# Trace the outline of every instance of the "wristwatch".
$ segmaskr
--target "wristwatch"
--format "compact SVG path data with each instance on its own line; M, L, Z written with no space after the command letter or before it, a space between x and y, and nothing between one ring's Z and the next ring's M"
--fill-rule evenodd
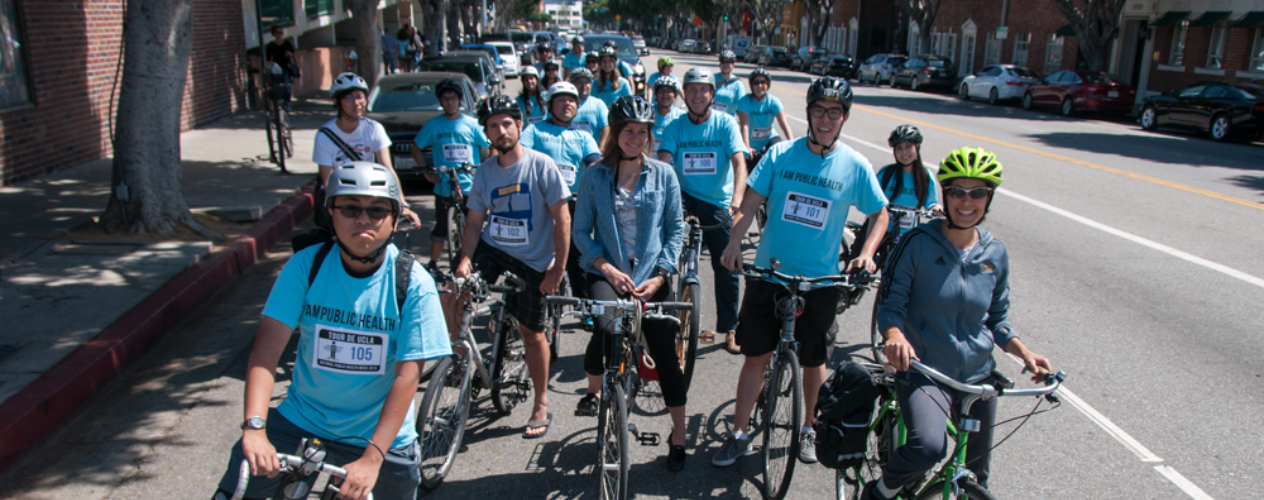
M667 282L668 278L670 274L664 269L660 267L656 267L653 277L659 277L663 278L664 282Z
M246 419L241 426L242 430L250 429L251 430L262 430L266 428L266 420L259 416L253 416Z

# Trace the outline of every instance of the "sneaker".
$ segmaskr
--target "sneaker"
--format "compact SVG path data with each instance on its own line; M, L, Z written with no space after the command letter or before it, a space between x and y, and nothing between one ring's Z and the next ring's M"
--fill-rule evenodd
M589 393L584 396L579 402L575 411L575 416L597 416L600 403L597 395Z
M818 462L815 447L815 442L816 434L813 430L812 432L801 432L800 441L800 447L799 460L806 464L813 464Z
M687 455L686 450L684 446L671 446L666 462L666 467L669 471L676 472L681 472L684 468Z
M735 334L735 330L730 330L726 336L726 344L725 348L729 353L734 354L741 354L740 346L737 343Z
M874 479L867 482L859 495L858 500L895 500L885 498L878 489L878 483L882 480L881 477Z
M712 465L718 467L726 467L732 465L739 458L754 452L750 448L751 440L748 434L744 439L738 439L734 434L730 433L721 447L712 460Z
M442 278L443 274L434 260L431 260L425 267L427 271L431 274L434 279L438 280Z

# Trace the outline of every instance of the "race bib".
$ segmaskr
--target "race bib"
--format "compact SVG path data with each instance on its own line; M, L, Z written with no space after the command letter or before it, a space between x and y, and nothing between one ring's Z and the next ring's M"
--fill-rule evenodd
M789 222L818 230L823 230L829 213L831 201L793 192L788 192L781 217L783 221Z
M764 140L771 138L772 133L772 128L755 128L751 129L750 136L751 141Z
M592 134L592 127L591 123L587 122L573 122L571 127L573 130L577 130Z
M727 105L722 103L713 102L711 106L713 110L722 113L727 113Z
M573 165L558 163L557 165L561 173L563 180L569 185L574 184L577 173L577 167Z
M896 205L891 205L890 209L905 211L907 213L899 218L899 226L902 232L911 229L916 225L918 217L913 212L917 209L911 207Z
M652 146L649 152L652 157L656 157L661 141L657 139L654 139L652 145Z
M470 163L472 159L472 148L466 144L442 144L444 162L453 163Z
M715 175L718 171L716 157L716 153L712 152L687 152L683 153L682 164L682 171L684 175Z
M389 338L386 334L358 331L343 328L317 324L315 329L316 333L311 365L317 369L329 372L357 375L382 375L385 371L387 345Z
M529 244L528 231L528 221L525 219L514 219L493 215L490 218L489 231L492 241L500 245L510 247L525 246Z
M544 117L545 116L536 116L534 117L529 117L527 121L528 121L528 124L534 124L543 121Z

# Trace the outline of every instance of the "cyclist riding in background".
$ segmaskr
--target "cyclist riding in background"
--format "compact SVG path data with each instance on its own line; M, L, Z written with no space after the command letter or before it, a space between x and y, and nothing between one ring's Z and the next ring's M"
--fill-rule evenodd
M891 209L899 210L908 214L900 219L893 215L886 229L887 233L895 237L901 237L918 224L918 217L912 214L919 208L940 212L938 191L929 169L923 165L920 156L920 148L924 138L919 129L913 125L903 124L894 129L889 136L888 143L893 149L893 155L896 163L885 166L878 170L877 176L885 194L891 202ZM872 229L866 224L858 233L856 237L860 240Z
M554 50L550 43L544 42L536 45L535 49L537 62L532 65L536 70L542 74L545 72L544 62L557 62L554 58L553 51Z
M672 76L672 72L674 67L674 60L668 56L662 56L657 61L658 72L651 75L647 80L652 86L661 77L668 76Z
M719 56L720 73L715 76L715 95L712 107L718 111L734 117L736 113L736 106L739 100L748 93L744 83L733 72L736 62L736 54L730 50L722 50Z
M715 93L714 79L708 70L694 67L685 74L684 89L687 113L675 119L665 127L657 155L660 161L673 164L682 189L682 199L685 210L693 212L704 226L723 224L721 228L703 233L703 241L712 257L717 317L716 332L727 332L730 351L737 353L733 330L737 327L739 283L737 276L725 269L718 258L729 244L732 226L729 215L742 204L743 190L737 190L734 186L744 186L747 174L744 161L745 151L736 119L712 110L711 106Z
M743 139L752 153L752 162L748 164L748 168L753 169L760 158L754 158L755 154L770 144L775 144L783 140L792 141L794 137L787 120L782 104L779 99L768 92L771 82L771 75L763 68L757 68L751 72L749 78L751 93L741 97L736 104L737 118L742 130ZM784 134L784 140L774 127L774 120Z
M585 56L585 68L589 70L592 74L596 74L599 69L599 56L596 51L592 52L588 52ZM574 74L572 70L572 76Z
M556 60L551 60L543 63L544 72L540 79L540 83L539 84L542 89L547 89L553 84L564 80L559 73L559 66Z
M653 302L666 301L670 295L668 276L675 272L684 236L678 180L669 165L647 158L646 147L650 144L654 112L649 102L640 97L628 96L615 101L609 116L613 138L600 159L580 181L574 240L582 253L581 264L588 273L587 281L592 299L606 301L633 298ZM679 472L684 468L686 435L685 409L687 388L675 347L676 325L668 321L646 318L643 323L644 339L656 367L664 402L672 418L673 432L669 438L668 469ZM598 318L584 358L584 369L587 375L587 393L578 405L577 414L596 415L600 404L606 356L611 356L615 320L611 314Z
M586 168L596 162L602 156L593 136L570 127L577 110L578 92L574 86L565 82L559 82L549 89L549 119L522 130L520 143L525 147L544 154L555 161L571 194L568 200L569 212L574 219L576 185ZM566 266L573 297L588 298L585 275L580 265L580 256L573 241Z
M908 370L911 358L966 384L995 384L993 350L995 346L1019 358L1036 381L1053 367L1048 359L1029 350L1015 334L1009 320L1009 265L1006 247L978 225L983 222L1002 179L1002 167L994 154L979 148L961 148L950 153L940 164L938 178L945 203L945 219L920 225L904 235L885 265L879 294L878 325L885 338L885 355L898 373L896 385L901 414L908 429L907 443L891 453L880 479L866 483L862 499L893 499L901 489L921 478L947 454L947 411L964 395L941 387L919 372ZM988 483L997 398L976 401L968 415L981 423L966 452L966 462L977 476L977 483L986 488Z
M630 88L635 88L635 85L633 81L634 72L631 65L624 61L617 59L617 54L619 49L617 43L613 40L609 40L604 43L602 48L609 48L616 55L616 65L620 75L626 80ZM597 54L601 55L600 50Z
M543 120L547 114L543 90L548 88L540 85L538 71L533 67L528 67L523 69L520 79L522 88L516 101L522 110L527 127Z
M653 128L652 145L648 151L656 153L661 143L661 139L668 123L686 112L674 104L680 92L680 83L674 76L664 75L652 81L652 85L655 102L655 123Z
M628 80L622 76L616 66L618 61L616 49L612 47L603 47L599 52L599 71L596 75L596 80L593 85L594 86L593 95L599 98L609 107L620 97L632 95L632 87Z
M735 219L734 230L741 234L750 227L757 208L767 200L768 218L755 258L756 265L765 265L772 256L781 261L781 273L816 278L840 274L839 261L849 211L853 206L881 225L887 223L886 200L869 163L864 156L837 140L848 117L854 94L845 81L825 76L814 81L807 91L808 134L803 138L774 145L746 181L750 188ZM765 368L780 340L782 322L775 313L779 286L759 280L747 280L737 334L744 360L737 385L733 430L711 462L725 468L750 451L749 425L751 412L761 389ZM804 408L813 408L826 374L828 331L835 318L841 289L825 286L808 292L793 333L800 346ZM815 412L805 410L799 460L808 464L817 462L814 441ZM877 271L872 258L882 237L876 234L864 242L864 254L847 264L846 270ZM740 239L733 239L725 249L721 261L728 270L740 270L743 263Z
M525 281L525 290L505 296L505 311L517 320L526 350L526 360L534 391L534 406L523 435L526 439L543 437L551 427L552 417L547 411L549 350L544 332L547 316L544 294L556 294L562 279L570 243L570 216L565 203L570 193L554 161L546 155L525 148L518 139L522 126L521 112L511 98L502 95L483 100L478 107L478 118L498 154L479 165L468 201L468 212L461 257L454 275L459 278L468 277L476 270L491 284L506 270ZM446 305L449 312L461 311L465 306L454 296ZM450 331L457 331L460 314L448 314Z
M331 462L345 463L347 477L341 488L343 498L363 498L371 491L376 499L414 499L420 480L421 453L418 448L413 401L425 362L452 354L435 285L421 266L389 242L400 215L398 180L386 166L358 161L338 165L330 174L328 195L322 209L330 215L336 237L334 241L296 253L284 266L269 295L247 366L242 439L235 445L215 498L227 500L238 485L239 466L244 458L249 462L251 475L260 476L249 482L245 497L265 498L278 488L278 448L287 453L299 448L302 438L319 438L327 444ZM279 361L296 327L300 333L291 382L279 406L269 410ZM406 287L395 281L402 276L408 279ZM396 295L406 291L401 303Z
M572 72L570 82L576 89L578 93L578 109L574 118L571 122L571 128L587 133L597 141L599 147L603 147L607 139L608 131L608 107L601 99L590 95L593 83L593 74L586 69L581 68Z
M576 35L571 39L571 49L565 56L562 61L563 77L569 79L571 72L575 69L585 67L585 57L584 40L582 36Z

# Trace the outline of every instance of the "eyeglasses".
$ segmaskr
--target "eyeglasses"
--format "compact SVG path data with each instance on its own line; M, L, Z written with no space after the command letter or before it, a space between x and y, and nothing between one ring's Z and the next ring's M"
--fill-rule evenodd
M352 101L367 100L367 97L363 93L357 92L352 92L342 96L342 99L348 101Z
M343 217L354 219L358 219L361 213L367 213L370 219L377 221L381 220L394 213L394 210L382 207L365 207L354 205L343 205L332 207L338 210Z
M819 106L814 106L809 109L809 114L814 118L821 118L826 115L833 120L837 120L843 116L845 112L843 108L827 108Z
M992 193L993 189L985 186L981 186L969 189L957 186L948 186L943 189L948 197L955 199L963 199L968 195L971 199L980 200L987 198Z

